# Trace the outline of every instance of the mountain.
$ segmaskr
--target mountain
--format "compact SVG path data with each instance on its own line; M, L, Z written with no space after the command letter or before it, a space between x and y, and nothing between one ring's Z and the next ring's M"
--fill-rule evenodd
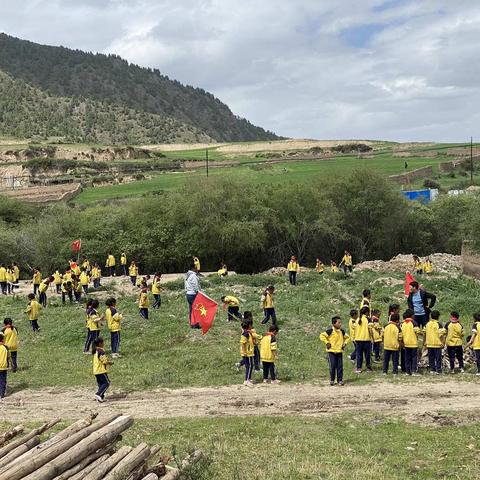
M250 141L279 139L275 134L253 125L247 120L234 115L226 105L209 93L202 89L184 85L163 75L156 69L143 68L129 63L116 55L93 54L61 47L46 46L19 39L0 33L0 134L5 134L29 137L34 135L53 136L63 136L74 141L95 141L107 143L151 143L185 141Z

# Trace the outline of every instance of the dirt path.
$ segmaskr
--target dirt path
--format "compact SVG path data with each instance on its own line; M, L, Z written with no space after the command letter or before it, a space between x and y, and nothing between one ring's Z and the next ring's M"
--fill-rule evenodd
M9 421L18 422L33 420L45 420L60 417L64 419L76 419L95 409L105 414L118 411L145 419L177 417L209 417L253 415L294 415L317 416L336 414L352 411L369 411L427 423L438 423L438 418L445 420L445 412L452 411L472 414L477 412L480 404L480 383L450 380L443 378L433 381L420 379L415 383L401 383L394 381L379 381L369 385L337 387L310 385L256 385L252 387L234 386L180 389L176 390L163 389L145 392L138 392L126 395L114 391L103 405L92 400L92 390L45 389L41 390L26 390L14 393L2 401L2 408L8 410Z

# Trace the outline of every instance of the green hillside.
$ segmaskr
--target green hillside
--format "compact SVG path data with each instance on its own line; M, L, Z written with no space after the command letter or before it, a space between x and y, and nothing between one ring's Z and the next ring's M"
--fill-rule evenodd
M12 109L8 96L0 94L0 112L11 112L10 123L24 122L23 129L27 137L37 134L36 130L45 131L58 130L60 135L66 135L73 129L68 125L62 125L68 111L73 109L77 119L72 119L73 123L101 124L97 138L95 128L83 131L85 135L80 139L100 141L110 134L110 138L116 138L117 122L129 124L133 131L130 135L132 143L144 143L147 129L158 130L158 134L150 133L153 142L173 141L160 138L172 137L171 130L183 128L195 140L201 141L208 137L216 141L244 141L277 139L276 135L234 115L226 105L209 93L201 89L183 85L154 70L131 64L115 55L94 54L60 47L46 46L0 34L0 70L12 77L21 93L26 89L24 82L37 88L34 101L24 102L21 110ZM39 126L24 121L24 116L30 113L41 121ZM0 134L11 134L11 129L1 120ZM61 106L58 117L50 112ZM3 75L0 82L6 82ZM13 88L10 81L9 90Z

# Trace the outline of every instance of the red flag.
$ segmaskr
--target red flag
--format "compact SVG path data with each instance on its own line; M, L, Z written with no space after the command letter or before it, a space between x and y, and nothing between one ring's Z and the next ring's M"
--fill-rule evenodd
M211 327L217 311L218 304L213 300L201 292L198 292L192 306L191 325L199 324L202 330L202 334L206 334Z
M405 276L405 280L404 291L406 297L408 297L410 292L410 283L416 280L414 278L409 271L407 271Z
M81 240L79 239L72 241L71 247L72 251L77 252L79 252L81 249Z

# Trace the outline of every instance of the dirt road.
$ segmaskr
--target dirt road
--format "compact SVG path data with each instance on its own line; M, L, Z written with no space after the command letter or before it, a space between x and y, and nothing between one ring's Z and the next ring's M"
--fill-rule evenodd
M112 392L105 403L99 404L93 400L93 389L63 390L59 389L25 390L14 393L2 401L2 410L8 410L9 421L18 422L33 420L44 420L60 417L64 419L78 419L93 410L107 414L111 412L120 412L133 415L137 418L202 417L279 415L284 416L298 415L317 416L336 414L352 411L370 411L383 414L399 416L411 421L433 423L447 419L444 414L450 411L467 413L466 418L477 412L480 404L480 381L457 381L443 377L437 381L419 378L417 382L405 383L380 380L370 385L335 387L306 384L300 385L284 384L280 385L230 386L171 390L165 389L127 394Z

